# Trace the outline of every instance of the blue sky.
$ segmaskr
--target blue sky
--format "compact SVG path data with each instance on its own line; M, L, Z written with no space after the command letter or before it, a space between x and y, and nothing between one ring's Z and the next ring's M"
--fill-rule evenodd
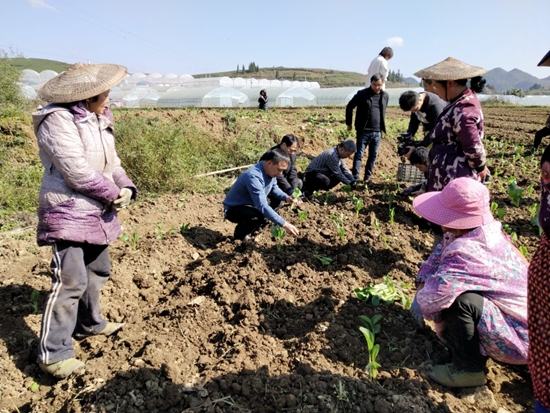
M192 74L233 70L253 62L262 67L282 66L288 67L328 68L365 73L371 60L388 44L394 49L394 58L388 62L390 69L399 70L406 76L451 56L471 64L489 69L500 67L508 71L517 68L540 78L550 77L550 69L535 66L550 48L550 0L377 0L277 0L0 0L0 47L5 51L12 49L28 57L53 59L68 62L115 63L125 65L130 72Z

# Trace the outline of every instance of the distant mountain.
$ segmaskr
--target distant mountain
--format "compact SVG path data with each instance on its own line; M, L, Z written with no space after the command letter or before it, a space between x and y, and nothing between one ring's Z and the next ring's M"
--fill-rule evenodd
M514 88L526 91L530 89L533 85L538 84L545 88L550 88L550 77L540 79L518 69L514 69L508 72L501 68L494 68L482 76L487 80L487 85L497 92L504 92Z

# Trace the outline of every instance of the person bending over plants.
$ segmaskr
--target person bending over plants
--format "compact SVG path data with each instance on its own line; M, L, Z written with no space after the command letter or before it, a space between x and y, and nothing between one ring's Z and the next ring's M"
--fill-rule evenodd
M433 381L448 387L460 387L479 386L485 383L485 366L487 356L508 364L526 364L528 351L527 316L527 279L528 263L503 232L501 223L495 220L490 210L489 191L483 184L469 177L453 179L441 192L428 192L415 198L413 206L417 213L429 221L441 226L444 232L443 239L420 269L417 279L417 293L411 309L412 313L420 323L424 318L434 321L437 335L451 351L452 360L449 364L433 366L428 375Z
M288 134L283 137L281 143L271 148L270 150L279 149L285 152L289 158L289 162L287 167L281 174L276 177L278 187L288 195L293 195L295 188L302 190L303 183L301 179L299 178L295 164L296 160L296 154L300 146L299 138L292 134ZM271 193L268 196L271 208L276 209L280 208L282 201L281 201ZM269 151L268 150L259 160L263 160Z
M311 161L305 171L304 190L304 195L306 198L311 196L314 191L319 190L328 190L341 183L346 185L350 185L351 189L355 189L356 185L356 181L352 174L346 165L344 159L349 157L355 153L357 149L355 142L350 139L343 141L335 147L325 150Z
M299 232L296 227L286 221L269 205L267 197L270 193L279 200L289 203L295 202L299 205L303 202L299 199L295 201L293 197L285 193L278 187L276 177L282 174L287 168L290 160L287 154L280 149L274 149L265 154L258 163L241 174L230 189L223 202L225 218L237 225L234 232L234 239L239 240L246 244L252 244L254 241L251 234L261 230L267 224L266 220L271 221L296 237Z

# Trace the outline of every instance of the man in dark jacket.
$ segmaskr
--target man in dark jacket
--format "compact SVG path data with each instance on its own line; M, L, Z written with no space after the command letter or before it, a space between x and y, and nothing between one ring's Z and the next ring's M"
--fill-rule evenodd
M376 74L371 77L371 86L357 92L347 105L346 110L346 124L349 132L352 128L353 110L357 107L355 123L355 128L357 136L357 151L354 156L352 172L355 180L359 180L362 159L367 145L369 149L364 179L366 183L371 179L381 139L381 132L386 132L385 125L385 114L389 98L389 94L381 89L384 83L382 74Z
M292 134L287 134L282 139L281 143L278 145L273 147L261 157L260 161L266 160L265 158L269 152L275 149L279 149L286 153L290 160L286 169L281 175L277 176L277 184L280 189L288 195L292 195L296 188L301 189L303 185L302 181L298 176L295 165L296 159L296 154L300 146L300 142L296 136ZM269 199L270 205L273 209L277 209L281 206L282 202L270 193L268 197Z

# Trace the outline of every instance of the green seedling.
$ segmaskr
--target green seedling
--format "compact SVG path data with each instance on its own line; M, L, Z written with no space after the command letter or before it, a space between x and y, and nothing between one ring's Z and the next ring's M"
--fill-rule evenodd
M131 249L135 251L140 248L138 243L139 237L140 237L138 233L133 233L131 237L127 234L125 233L121 236L121 240L130 245Z
M393 202L395 197L395 194L393 193L389 193L388 196L388 201L389 209L392 209Z
M521 252L523 256L527 258L528 252L527 248L523 245L519 247L519 251Z
M363 206L363 200L359 198L358 198L354 195L352 195L351 200L354 206L355 215L357 220L358 218L359 213Z
M305 219L307 219L308 214L307 211L308 210L300 210L298 209L297 211L299 224L301 225Z
M496 212L497 212L497 217L499 221L501 221L503 220L506 213L506 209L503 207L499 207L501 208L498 208Z
M344 214L342 213L341 212L339 216L333 214L328 218L331 220L335 223L337 230L337 232L342 242L345 242L345 229L343 225L344 225Z
M292 195L291 195L293 200L291 205L289 209L293 209L295 206L298 200L303 194L301 190L299 188L295 188L293 191Z
M365 315L361 315L358 317L362 322L366 328L370 330L374 335L379 334L380 330L381 332L381 327L379 323L382 317L383 316L379 314L375 314L372 318Z
M318 259L321 263L324 266L328 266L333 260L332 258L324 256L318 255L314 255L314 257Z
M32 308L34 313L37 313L38 311L38 305L39 295L39 291L35 290L31 290L33 291L30 294L30 305Z
M286 235L286 230L283 228L277 225L278 226L272 226L270 230L271 233L274 237L277 243L277 250L280 251L282 247L282 241Z
M499 207L498 203L492 201L490 205L490 209L493 216L495 216L497 211Z
M341 188L342 191L348 195L350 195L351 191L351 185L349 184L345 185Z
M524 191L524 189L520 188L517 186L517 182L515 177L511 177L508 181L508 192L509 196L511 199L513 204L517 207L519 207L521 199L522 199Z
M386 249L390 248L389 247L388 241L386 236L382 232L378 219L374 218L374 222L373 220L374 225L381 237L384 243Z
M327 205L329 201L332 196L333 195L329 192L326 192L325 195L325 197L323 205Z
M408 309L411 305L411 302L405 292L412 288L412 285L408 283L402 283L398 284L389 276L384 276L383 283L378 284L370 283L368 287L355 289L354 291L358 299L365 300L371 298L372 304L376 306L380 304L380 300L387 303L392 303L399 300L403 306Z
M532 204L529 208L530 216L530 221L532 225L538 228L539 232L539 236L541 236L543 232L543 230L539 223L538 218L540 211L540 204L536 203Z
M390 224L392 224L394 223L395 215L395 208L390 208L389 211L389 220Z
M180 227L180 233L181 235L185 235L189 233L190 227L190 223L182 223Z
M319 197L321 195L321 191L319 190L317 190L313 192L313 194L315 197Z
M504 232L508 234L511 238L513 242L517 244L518 241L517 234L516 232L512 230L512 229L508 224L504 224L502 228Z
M373 332L368 329L364 327L359 327L367 342L368 351L369 355L369 362L366 368L366 370L373 381L377 378L378 370L381 366L376 360L380 349L379 344L375 343L375 337Z
M157 227L155 228L156 238L158 240L164 239L163 238L168 234L176 232L177 231L173 228L170 229L165 232L164 231L162 227L162 222L158 222Z

